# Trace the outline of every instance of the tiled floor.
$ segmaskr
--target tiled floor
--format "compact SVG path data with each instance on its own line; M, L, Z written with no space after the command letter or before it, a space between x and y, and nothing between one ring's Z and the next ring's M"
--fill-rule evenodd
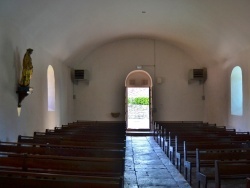
M152 136L127 136L126 151L125 173L125 177L124 188L191 188L184 178L179 172L172 164L166 156L165 154L159 146L154 140Z

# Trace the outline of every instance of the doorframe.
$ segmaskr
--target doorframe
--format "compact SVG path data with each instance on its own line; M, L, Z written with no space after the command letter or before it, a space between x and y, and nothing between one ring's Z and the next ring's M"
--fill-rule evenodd
M125 80L125 89L126 87L125 96L125 119L127 123L128 121L127 111L128 109L127 99L128 93L127 88L130 87L148 87L149 89L149 125L149 129L152 130L153 126L153 121L152 112L153 106L152 99L153 95L152 91L153 83L152 78L149 73L143 70L133 70L135 71L131 71L127 76ZM128 129L128 124L127 127Z

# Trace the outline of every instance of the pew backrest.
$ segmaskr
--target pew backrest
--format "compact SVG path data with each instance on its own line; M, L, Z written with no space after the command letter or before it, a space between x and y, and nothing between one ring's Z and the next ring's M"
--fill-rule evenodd
M245 179L250 176L250 160L244 161L220 161L216 160L215 163L215 187L217 188L221 188L221 180L226 178L227 179Z

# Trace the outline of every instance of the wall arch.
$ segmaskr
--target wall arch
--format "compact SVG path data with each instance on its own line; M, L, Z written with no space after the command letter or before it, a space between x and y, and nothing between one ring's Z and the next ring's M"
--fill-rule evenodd
M143 70L135 70L130 72L127 76L125 80L126 93L125 106L125 118L127 122L127 128L131 130L132 129L152 129L152 90L153 82L151 77L149 73ZM144 104L138 103L134 103L134 100L138 100L136 99L145 100L147 100L142 103Z
M127 76L125 80L125 87L148 87L152 88L153 86L153 82L151 77L148 72L147 72L143 70L135 70L131 72L127 75Z

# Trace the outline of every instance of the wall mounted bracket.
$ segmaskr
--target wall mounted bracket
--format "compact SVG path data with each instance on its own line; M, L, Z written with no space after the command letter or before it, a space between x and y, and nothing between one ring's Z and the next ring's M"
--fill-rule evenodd
M17 93L18 97L18 116L20 116L21 108L21 103L25 97L26 97L33 92L33 88L28 86L18 86L16 93Z

